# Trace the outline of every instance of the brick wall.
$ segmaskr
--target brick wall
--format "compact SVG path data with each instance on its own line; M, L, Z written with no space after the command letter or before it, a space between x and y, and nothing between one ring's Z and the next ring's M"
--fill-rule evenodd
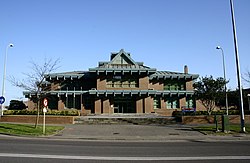
M6 115L0 118L1 123L2 122L7 122L24 123L35 123L36 121L36 115ZM46 124L73 124L74 122L74 116L51 116L47 115L46 118ZM43 122L43 115L40 115L39 120L39 124L42 124Z
M186 82L186 90L193 90L193 81L188 81L190 82Z
M154 80L155 81L151 81L149 85L150 90L151 89L158 90L163 90L164 88L164 84L161 82Z
M138 97L136 101L136 113L143 113L143 102L144 100L143 99Z
M106 88L106 76L98 76L97 79L97 90L105 90Z
M144 90L148 90L149 86L149 80L148 76L144 76L146 77L141 77L139 80L139 89Z

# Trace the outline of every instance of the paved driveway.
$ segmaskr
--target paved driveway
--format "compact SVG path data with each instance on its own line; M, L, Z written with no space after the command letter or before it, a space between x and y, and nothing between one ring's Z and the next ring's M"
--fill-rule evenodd
M162 140L160 141L169 140L174 140L193 139L196 137L200 137L205 136L197 131L193 131L190 126L176 125L159 126L155 125L100 125L84 125L76 124L74 125L67 125L63 132L62 132L52 137L55 138L70 138L96 140L96 139L101 140Z

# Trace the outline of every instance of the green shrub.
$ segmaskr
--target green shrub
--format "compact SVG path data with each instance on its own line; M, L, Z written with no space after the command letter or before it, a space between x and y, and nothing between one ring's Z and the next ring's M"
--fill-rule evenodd
M207 111L201 111L191 112L187 112L183 113L182 111L174 111L172 114L173 117L186 116L195 116L204 115L208 115ZM211 115L221 115L226 114L226 110L220 110L216 111L213 111ZM238 110L229 110L228 113L229 111L229 115L240 115L240 111ZM245 115L249 115L250 113L250 111L246 110L244 111Z
M80 114L80 112L76 109L67 109L69 110L64 110L60 111L56 110L47 110L49 111L45 114L48 115L69 116L79 116ZM4 113L4 115L37 115L37 111L35 110L5 110ZM40 112L40 114L43 114L43 112Z

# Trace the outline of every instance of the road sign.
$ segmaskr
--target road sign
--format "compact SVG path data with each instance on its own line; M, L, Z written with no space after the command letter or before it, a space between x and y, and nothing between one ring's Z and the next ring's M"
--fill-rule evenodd
M45 98L44 97L43 103L44 107L47 107L48 105L48 100Z
M0 104L3 104L5 102L5 98L2 96L0 96Z
M47 108L45 106L43 109L44 114L45 113L47 112Z

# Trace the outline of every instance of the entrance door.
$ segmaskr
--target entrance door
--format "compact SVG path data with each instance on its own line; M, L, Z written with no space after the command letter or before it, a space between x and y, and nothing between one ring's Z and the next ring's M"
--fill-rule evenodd
M120 100L115 100L114 103L114 113L135 113L135 109L136 110L134 105L132 104L135 103L131 100L127 99L118 99Z

